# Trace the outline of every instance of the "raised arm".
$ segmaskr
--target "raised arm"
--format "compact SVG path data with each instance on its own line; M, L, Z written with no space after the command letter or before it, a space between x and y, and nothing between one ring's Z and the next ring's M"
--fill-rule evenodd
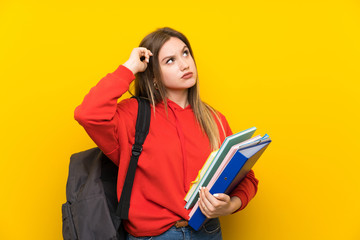
M119 159L119 138L120 134L125 134L118 131L121 123L120 118L123 114L122 109L119 109L117 101L128 89L131 82L135 79L134 75L138 72L145 71L151 55L152 55L150 51L144 48L135 48L132 52L128 61L122 65L119 66L113 73L109 73L94 86L86 96L83 101L75 110L74 117L84 128L88 134L104 153L118 165ZM146 58L142 62L140 57Z

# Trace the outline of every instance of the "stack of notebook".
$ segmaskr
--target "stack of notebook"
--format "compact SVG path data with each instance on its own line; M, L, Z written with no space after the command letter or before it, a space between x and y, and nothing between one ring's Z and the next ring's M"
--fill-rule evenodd
M207 218L202 213L197 202L199 195L199 191L200 187L207 187L211 194L220 193L229 194L241 181L247 174L268 146L271 141L268 135L251 137L257 128L253 127L230 136L225 139L219 150L215 151L211 153L197 177L193 182L185 198L186 203L185 208L188 209L193 208L189 215L189 225L197 231L205 222Z

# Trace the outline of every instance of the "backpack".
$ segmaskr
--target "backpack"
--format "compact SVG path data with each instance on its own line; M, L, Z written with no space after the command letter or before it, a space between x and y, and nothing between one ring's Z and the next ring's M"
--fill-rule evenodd
M127 234L121 222L122 219L128 219L128 213L130 206L130 196L138 160L142 150L142 145L149 131L150 119L150 105L147 100L136 97L139 105L136 125L135 142L132 148L132 154L129 165L119 203L117 200L117 180L118 168L98 147L74 154L70 157L69 173L66 188L66 194L67 202L62 205L62 217L63 225L62 231L64 240L91 240L95 239L106 240L125 240Z

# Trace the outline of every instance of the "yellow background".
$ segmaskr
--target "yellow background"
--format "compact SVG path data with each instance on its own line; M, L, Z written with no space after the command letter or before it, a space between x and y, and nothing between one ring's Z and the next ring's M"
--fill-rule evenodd
M190 39L198 66L202 98L226 115L234 133L256 125L259 134L268 133L274 141L254 168L257 177L260 181L258 194L244 211L222 218L224 239L272 240L305 239L360 239L360 177L359 139L360 51L360 2L355 0L321 1L310 0L208 1L69 1L19 1L1 0L0 5L0 44L1 160L0 239L61 239L61 204L65 202L65 187L70 154L95 146L73 117L73 110L82 100L85 94L107 73L126 61L131 51L145 35L159 27L170 26L184 33Z

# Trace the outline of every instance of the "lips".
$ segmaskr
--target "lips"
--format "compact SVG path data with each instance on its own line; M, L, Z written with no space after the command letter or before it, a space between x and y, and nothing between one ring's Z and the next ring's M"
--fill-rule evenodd
M192 77L193 75L193 73L191 72L187 72L189 73L185 73L182 77L184 79L188 79Z

